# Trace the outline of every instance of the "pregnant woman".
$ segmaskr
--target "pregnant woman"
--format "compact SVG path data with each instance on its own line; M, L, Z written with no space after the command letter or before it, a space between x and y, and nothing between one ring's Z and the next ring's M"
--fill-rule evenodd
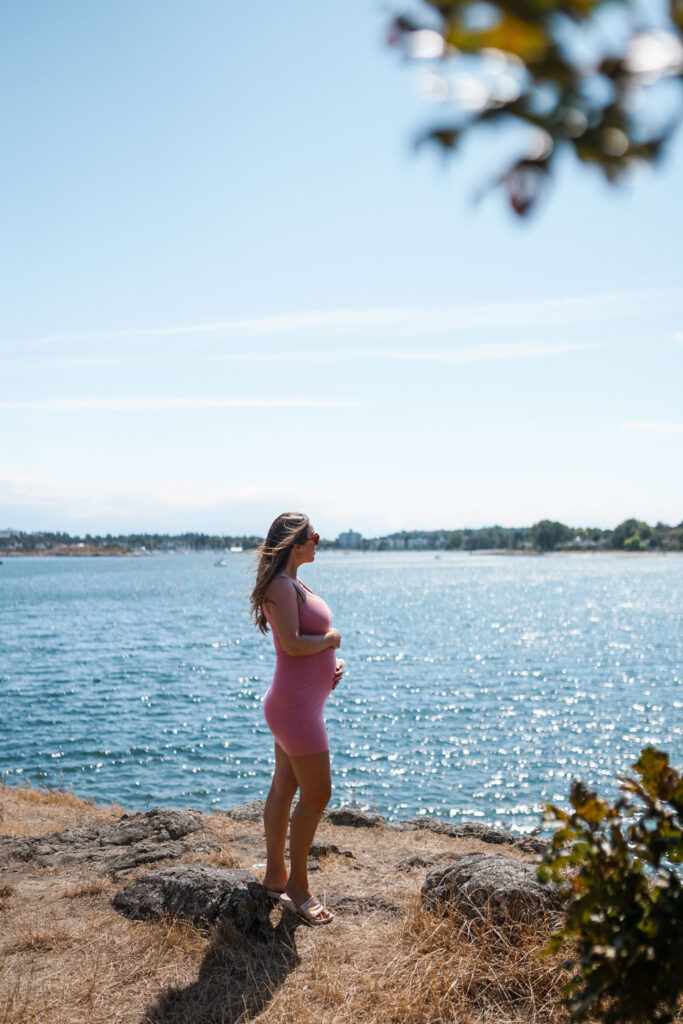
M264 813L267 854L267 865L263 884L274 897L312 926L330 923L334 914L311 893L307 875L307 858L319 820L331 794L329 745L323 717L324 702L341 679L344 664L334 655L342 640L339 631L330 627L332 616L327 604L296 577L300 565L314 561L319 535L312 529L308 517L300 513L284 513L273 522L259 551L255 586L251 596L251 614L263 634L271 627L276 654L275 676L264 700L265 720L275 739L275 770ZM290 871L288 876L285 860L285 844L293 797L299 788L299 800L290 821Z

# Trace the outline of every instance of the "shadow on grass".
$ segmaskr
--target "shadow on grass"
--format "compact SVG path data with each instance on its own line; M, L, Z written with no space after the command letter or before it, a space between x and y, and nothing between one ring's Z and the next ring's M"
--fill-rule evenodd
M275 928L265 934L246 935L229 926L224 931L216 933L203 961L196 981L185 988L167 990L143 1018L141 1024L234 1024L252 1019L263 1011L277 989L300 962L295 945L295 930L303 923L293 915L285 913Z

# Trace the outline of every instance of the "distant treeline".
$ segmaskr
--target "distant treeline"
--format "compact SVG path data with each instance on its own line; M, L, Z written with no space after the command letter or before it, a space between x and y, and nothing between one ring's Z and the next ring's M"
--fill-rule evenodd
M529 549L547 551L562 549L575 550L606 549L638 551L655 549L668 550L683 550L683 521L674 527L660 521L654 526L630 517L613 529L603 529L595 527L574 528L557 521L541 520L529 528L511 529L496 526L477 530L454 531L448 535L445 545L447 549Z
M201 533L185 533L173 535L155 533L93 535L89 534L73 536L63 532L42 532L27 533L19 531L0 531L0 550L36 551L83 545L105 548L123 548L133 550L160 551L190 550L195 551L222 551L232 547L255 548L260 544L263 538L252 536L208 535Z
M506 528L498 525L476 529L421 531L403 531L377 538L360 538L358 545L359 550L483 550L487 549L552 551L557 550L621 550L632 551L655 550L683 550L683 522L673 526L660 522L653 526L631 517L610 530L593 527L574 528L556 521L542 520L530 527ZM236 546L246 550L255 549L264 539L254 535L212 535L191 532L172 535L153 533L73 536L63 532L27 532L6 530L0 532L0 551L31 552L82 545L153 552L192 551L224 551ZM334 549L340 546L337 540L321 540L321 547Z

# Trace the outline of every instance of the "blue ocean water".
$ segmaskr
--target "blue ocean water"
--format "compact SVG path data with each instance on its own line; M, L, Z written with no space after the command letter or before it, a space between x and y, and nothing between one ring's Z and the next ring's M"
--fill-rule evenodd
M335 804L353 802L396 819L428 812L458 820L473 818L519 831L535 827L544 801L565 802L573 775L614 796L616 773L626 771L649 742L669 752L674 764L683 764L683 558L674 555L525 557L426 552L336 553L319 553L315 564L302 567L301 577L328 601L342 634L347 673L327 704ZM216 555L174 554L135 558L7 558L0 569L0 778L11 784L28 779L135 809L157 805L218 809L266 795L273 764L272 739L263 720L261 704L275 665L271 639L257 632L247 616L253 556L231 553L219 567Z

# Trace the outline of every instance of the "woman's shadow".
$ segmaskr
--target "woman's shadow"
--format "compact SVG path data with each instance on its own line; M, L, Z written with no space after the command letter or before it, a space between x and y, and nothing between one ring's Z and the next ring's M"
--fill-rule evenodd
M278 988L300 961L295 945L295 929L303 923L293 914L284 912L277 926L264 933L245 934L231 925L216 933L201 965L197 980L185 988L166 990L144 1016L141 1024L213 1024L233 1024L252 1019L262 1012Z

